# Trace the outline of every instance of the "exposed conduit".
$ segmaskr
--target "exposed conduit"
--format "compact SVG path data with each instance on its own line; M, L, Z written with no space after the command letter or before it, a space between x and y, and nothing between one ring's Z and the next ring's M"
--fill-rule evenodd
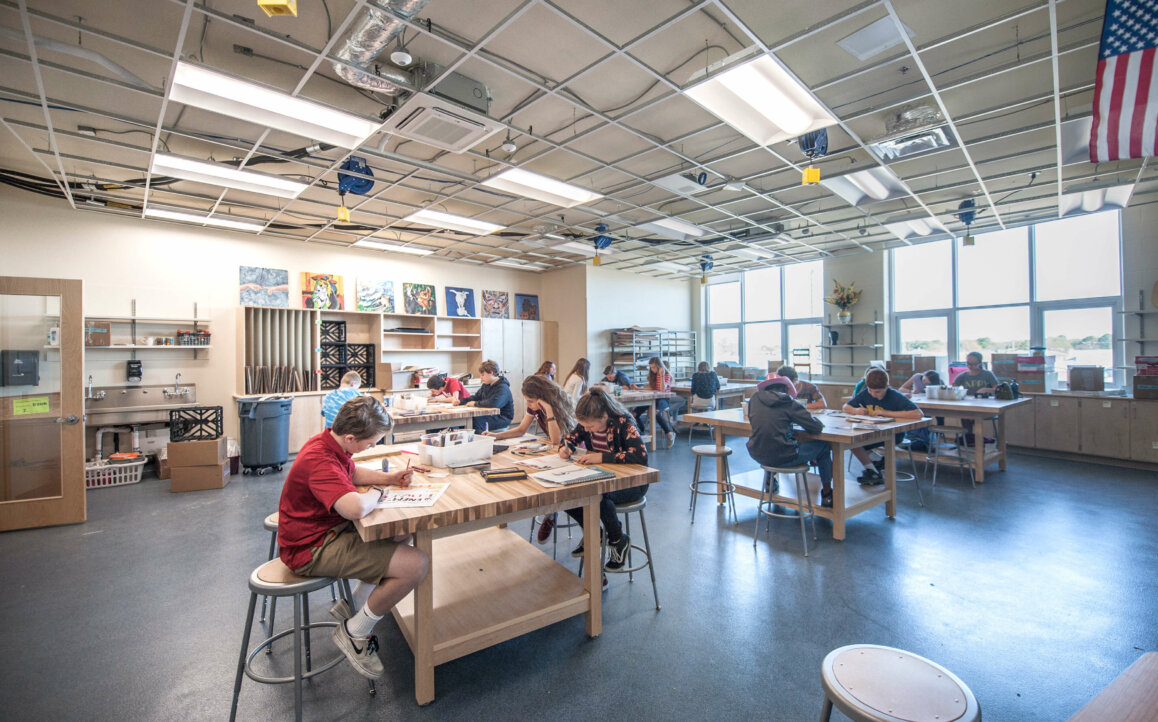
M403 22L390 13L374 7L368 7L364 18L351 28L344 45L334 54L344 62L363 68L359 71L343 63L334 63L334 71L350 84L388 95L397 95L410 89L414 84L409 74L390 66L379 67L372 73L369 66L389 45L406 26ZM424 8L430 0L397 0L390 5L396 13L410 20Z

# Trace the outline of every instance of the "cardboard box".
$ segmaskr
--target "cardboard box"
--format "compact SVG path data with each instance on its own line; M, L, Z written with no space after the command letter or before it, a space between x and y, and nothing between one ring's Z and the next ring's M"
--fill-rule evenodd
M157 466L157 477L161 480L169 479L171 472L167 456L167 449L161 449L157 454L156 460Z
M1104 391L1104 367L1093 365L1076 365L1068 367L1069 377L1069 389L1073 391Z
M89 321L85 321L85 329L84 334L86 347L107 347L111 345L111 326L109 322Z
M936 357L932 356L915 356L913 363L913 372L918 373L936 369Z
M167 448L170 467L190 467L214 465L218 466L227 460L227 440L224 436L215 440L199 441L169 442Z
M220 464L189 467L170 466L171 480L171 492L175 493L201 490L220 489L227 485L230 480L230 465L228 459Z
M1153 376L1135 375L1133 378L1133 395L1135 399L1158 400L1158 377Z

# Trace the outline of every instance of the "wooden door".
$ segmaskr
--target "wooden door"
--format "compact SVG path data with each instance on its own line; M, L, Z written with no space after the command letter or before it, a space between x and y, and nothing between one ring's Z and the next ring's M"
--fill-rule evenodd
M1079 398L1042 394L1035 397L1035 446L1039 449L1055 450L1078 453L1080 442L1080 419Z
M1085 398L1080 400L1080 417L1081 453L1127 460L1130 453L1130 402L1126 399L1109 399Z
M1158 401L1148 400L1135 400L1130 402L1131 406L1131 449L1130 458L1138 461L1158 463Z
M6 374L0 375L0 480L0 531L82 522L86 517L82 380L84 361L82 303L82 281L70 280L0 277L0 347L5 353ZM49 340L50 330L57 329L54 340Z

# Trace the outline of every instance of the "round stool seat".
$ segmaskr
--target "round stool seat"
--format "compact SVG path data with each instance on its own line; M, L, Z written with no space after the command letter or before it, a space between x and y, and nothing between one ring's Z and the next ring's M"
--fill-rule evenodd
M266 517L263 521L263 527L266 531L275 532L277 531L279 522L279 512L274 512Z
M967 686L947 669L923 657L898 649L876 645L862 644L842 647L830 652L822 662L822 682L827 702L834 704L843 714L858 722L975 722L981 719L979 703Z
M768 466L760 466L765 471L778 474L786 474L807 473L810 467L807 464L803 465L782 467Z
M310 592L329 586L334 580L328 577L304 577L296 575L277 557L265 563L253 571L250 576L249 585L252 591L269 596L291 596L305 592Z
M725 446L720 447L713 445L696 445L691 448L692 453L700 456L717 457L722 457L732 455L732 448Z
M615 509L617 513L628 513L638 511L646 507L646 496L636 501L615 504Z

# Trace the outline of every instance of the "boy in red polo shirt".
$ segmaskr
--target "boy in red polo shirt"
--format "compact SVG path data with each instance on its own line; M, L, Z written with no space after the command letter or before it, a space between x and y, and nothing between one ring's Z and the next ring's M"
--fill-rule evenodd
M387 472L356 467L351 456L375 445L391 427L391 419L378 402L371 397L358 397L343 404L330 428L308 440L298 454L284 484L279 506L278 542L280 559L297 575L360 579L356 597L361 596L363 584L373 587L364 605L353 614L343 599L330 612L340 619L332 638L360 674L374 680L385 672L377 653L377 638L371 634L375 625L391 608L422 581L428 572L429 560L423 552L403 543L404 539L363 542L351 522L373 512L383 492L373 488L361 493L354 486L407 485L412 471Z

